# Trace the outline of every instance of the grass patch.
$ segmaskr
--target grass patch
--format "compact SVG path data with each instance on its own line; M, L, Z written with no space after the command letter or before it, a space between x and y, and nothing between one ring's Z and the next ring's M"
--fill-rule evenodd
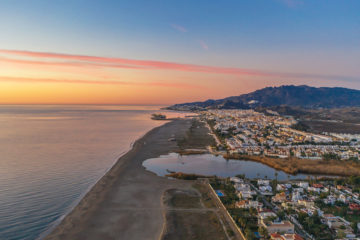
M186 190L170 189L165 192L165 200L164 198L165 204L166 204L170 207L177 208L201 208L200 195L194 190Z

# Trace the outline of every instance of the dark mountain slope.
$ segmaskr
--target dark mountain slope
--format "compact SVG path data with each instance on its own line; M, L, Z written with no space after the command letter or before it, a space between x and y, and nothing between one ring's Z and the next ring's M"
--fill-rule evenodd
M324 87L317 88L304 85L300 86L288 85L277 87L268 87L246 94L226 98L218 100L209 100L202 102L198 102L178 104L168 107L171 109L197 109L201 108L212 109L216 108L221 109L234 109L239 108L243 109L261 107L286 106L306 108L314 109L317 108L332 108L347 107L360 106L360 90L349 89L337 87L334 88Z

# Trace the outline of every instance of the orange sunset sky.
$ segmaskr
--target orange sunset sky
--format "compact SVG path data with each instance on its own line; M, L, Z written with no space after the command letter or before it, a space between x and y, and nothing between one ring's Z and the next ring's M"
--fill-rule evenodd
M287 0L251 1L230 1L226 4L204 1L180 1L172 3L161 1L156 4L133 1L114 2L109 5L94 1L88 4L76 0L65 4L60 1L40 1L19 1L17 5L12 1L5 1L0 10L0 28L1 32L0 53L0 104L169 104L220 98L245 93L268 86L288 85L337 86L360 89L359 13L355 10L358 2L352 1L342 4L336 1L321 3L314 1Z

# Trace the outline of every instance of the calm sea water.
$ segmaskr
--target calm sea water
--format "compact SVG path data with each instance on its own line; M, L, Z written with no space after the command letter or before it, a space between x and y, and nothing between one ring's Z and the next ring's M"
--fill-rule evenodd
M25 239L36 239L43 236L52 227L75 205L88 190L115 162L119 156L129 150L131 143L149 130L164 123L163 121L154 121L150 119L150 114L154 113L160 107L126 106L4 106L0 107L0 239L12 240ZM180 114L167 112L168 115L175 116Z
M181 156L176 153L170 153L170 154L161 156L158 158L149 159L144 161L143 165L146 169L155 173L160 176L164 176L169 173L169 171L207 175L215 175L223 177L228 177L235 176L239 174L244 174L248 178L263 178L274 179L276 178L275 173L278 173L277 180L300 179L306 179L308 175L303 174L293 175L289 175L281 171L279 171L260 163L250 161L238 160L227 160L220 156L215 156L210 154L192 155L187 155Z

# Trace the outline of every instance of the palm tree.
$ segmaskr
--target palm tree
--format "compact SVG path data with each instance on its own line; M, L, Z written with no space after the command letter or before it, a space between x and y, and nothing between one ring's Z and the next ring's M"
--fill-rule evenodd
M276 171L274 175L275 175L276 181L278 180L278 172Z

